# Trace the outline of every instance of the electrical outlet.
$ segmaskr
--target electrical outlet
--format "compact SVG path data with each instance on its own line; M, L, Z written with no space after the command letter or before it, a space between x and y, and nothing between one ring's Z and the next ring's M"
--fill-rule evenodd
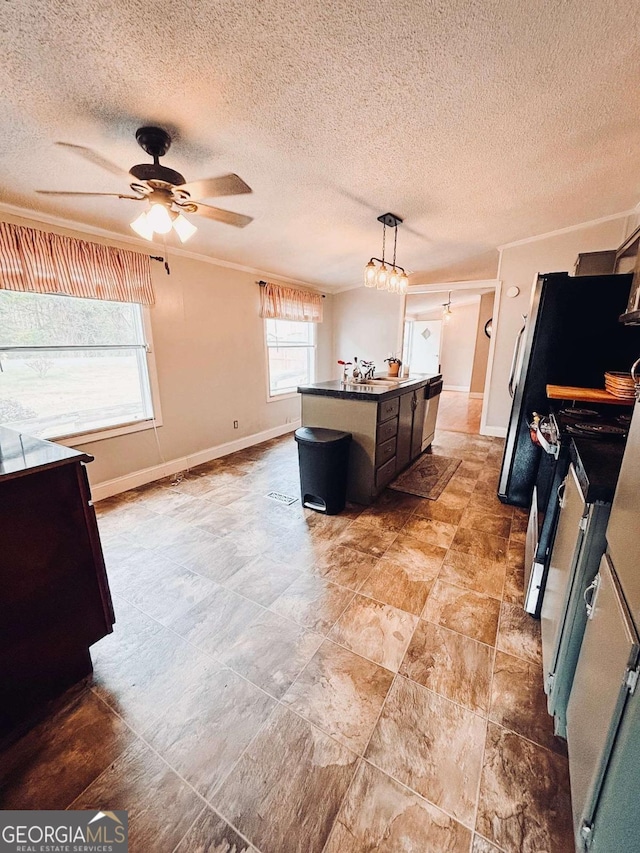
M239 424L238 420L234 420L233 425L234 429L238 429Z

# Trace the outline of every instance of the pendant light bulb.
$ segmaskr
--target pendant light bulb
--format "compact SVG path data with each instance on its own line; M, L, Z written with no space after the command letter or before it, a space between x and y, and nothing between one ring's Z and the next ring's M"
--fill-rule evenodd
M148 222L148 215L146 211L143 211L134 221L130 223L130 227L140 236L147 240L152 241L154 232L152 225Z
M389 278L388 290L393 293L399 292L401 275L394 265Z
M147 215L147 220L155 232L159 234L166 234L170 232L172 225L172 221L166 206L158 203L153 203Z
M184 243L197 232L197 227L191 223L188 219L181 214L178 214L173 220L172 225L182 243Z
M388 271L386 266L383 262L377 271L376 282L376 286L378 290L386 290L388 281Z
M365 287L372 288L376 286L376 275L377 269L375 263L371 259L365 267L364 274L364 283Z
M445 322L449 322L452 315L451 306L451 291L449 291L448 296L448 301L443 304L443 319Z
M409 282L408 276L405 271L399 276L399 292L405 294L403 293L407 293Z

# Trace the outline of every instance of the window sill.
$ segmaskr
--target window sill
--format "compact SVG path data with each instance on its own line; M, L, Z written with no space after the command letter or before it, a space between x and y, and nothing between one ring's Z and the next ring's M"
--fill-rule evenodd
M66 446L72 447L138 432L148 430L154 428L154 419L147 419L117 426L102 428L86 432L51 438L47 440ZM162 427L162 421L156 418L155 427Z
M267 402L269 403L292 399L300 397L299 393L297 391L289 392L277 395L267 395Z

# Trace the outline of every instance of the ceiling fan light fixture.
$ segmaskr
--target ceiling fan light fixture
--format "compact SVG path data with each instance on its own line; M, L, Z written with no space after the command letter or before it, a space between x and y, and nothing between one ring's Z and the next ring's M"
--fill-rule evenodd
M135 220L130 223L130 227L140 236L147 240L152 241L154 230L148 219L147 211L143 211Z
M167 207L163 204L157 203L152 203L147 215L147 221L155 233L162 234L166 234L170 232L172 227L172 221Z
M178 214L173 220L172 225L182 243L184 243L192 237L198 229L185 217L182 214Z

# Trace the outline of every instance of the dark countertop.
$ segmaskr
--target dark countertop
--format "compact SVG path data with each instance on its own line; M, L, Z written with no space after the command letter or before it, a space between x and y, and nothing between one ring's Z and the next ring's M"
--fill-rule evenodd
M362 400L380 402L399 396L406 392L424 387L441 379L441 374L421 374L407 377L394 386L363 383L345 385L341 380L335 380L307 385L299 386L297 390L300 394L305 394L334 397L350 400ZM386 377L378 376L379 380Z
M93 457L62 445L56 444L46 440L33 437L4 427L0 427L0 481L11 479L41 470L80 461L89 462L93 461Z
M605 441L571 436L570 455L578 476L586 502L591 503L597 501L608 503L612 502L622 462L625 446L625 441Z

